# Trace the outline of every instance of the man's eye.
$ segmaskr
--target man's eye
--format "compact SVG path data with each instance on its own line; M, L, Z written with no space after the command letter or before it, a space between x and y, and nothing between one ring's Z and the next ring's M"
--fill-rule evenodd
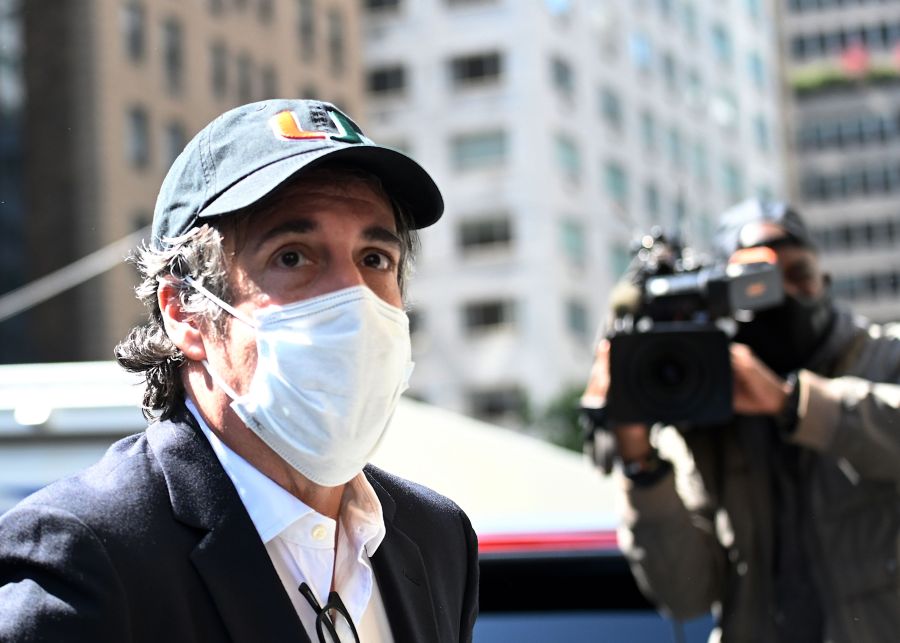
M364 265L370 268L381 270L389 270L394 266L394 261L390 256L385 253L379 252L371 252L366 254L363 260Z
M277 260L279 264L285 267L296 267L304 263L304 257L300 252L292 250L290 251L285 251L278 255Z

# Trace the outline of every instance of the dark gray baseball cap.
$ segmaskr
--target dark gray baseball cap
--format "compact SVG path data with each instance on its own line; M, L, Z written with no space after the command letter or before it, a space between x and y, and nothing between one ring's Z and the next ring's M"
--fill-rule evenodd
M401 152L378 145L366 136L353 120L332 104L315 100L275 99L240 106L221 115L200 131L187 145L170 168L161 186L154 213L152 229L152 245L159 250L168 247L168 239L182 235L205 220L237 212L259 201L295 175L324 161L339 161L370 172L379 177L387 193L405 209L416 229L433 224L442 216L444 205L440 190L427 172L415 161Z
M749 225L760 223L771 223L780 227L784 232L783 236L771 238L763 243L755 243L750 245L769 245L773 243L789 243L816 251L817 247L812 235L798 212L786 203L753 198L746 200L731 207L720 216L719 223L714 239L715 250L718 257L725 260L736 251L749 245L742 239L742 234Z

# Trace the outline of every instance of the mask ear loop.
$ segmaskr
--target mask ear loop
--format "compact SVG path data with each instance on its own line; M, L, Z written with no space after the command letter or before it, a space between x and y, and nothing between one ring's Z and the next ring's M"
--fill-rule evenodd
M184 280L195 289L234 317L253 328L258 328L258 323L250 318L244 313L226 302L214 294L199 283L189 275L184 277Z
M188 275L183 278L189 285L227 312L237 319L253 328L257 328L258 324L243 313L220 298L215 295ZM240 397L209 364L208 360L204 357L201 361L205 369L217 386L223 390L230 399L236 400Z

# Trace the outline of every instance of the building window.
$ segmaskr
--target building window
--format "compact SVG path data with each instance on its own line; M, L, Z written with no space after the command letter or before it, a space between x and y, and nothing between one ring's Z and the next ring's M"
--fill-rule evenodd
M128 111L127 120L126 157L131 166L142 169L148 165L150 156L149 147L149 120L146 110L141 107L133 107Z
M330 61L330 68L333 74L339 76L344 73L346 61L345 50L345 34L343 17L340 11L336 10L331 10L328 14L328 46Z
M468 396L470 412L474 417L499 422L510 420L517 421L523 419L527 413L527 404L524 392L517 386L504 387L470 392Z
M165 155L166 169L172 164L183 149L187 141L185 130L182 124L177 122L172 122L167 125L165 132Z
M704 105L704 95L703 80L701 74L697 69L692 68L687 71L685 79L686 89L686 94L689 104L694 107L700 107Z
M365 9L372 12L379 11L398 10L401 5L401 0L365 0L364 5Z
M653 46L649 38L642 33L636 32L629 35L628 45L629 55L636 69L642 73L651 73L653 65Z
M241 54L237 60L237 88L238 100L242 103L248 103L254 101L254 85L253 81L254 75L253 64L248 54Z
M163 31L163 51L166 83L169 91L174 94L178 93L182 90L184 73L183 64L183 50L181 25L174 18L164 22Z
M279 97L279 93L277 73L273 66L269 65L264 68L261 73L262 98L266 99Z
M755 22L759 22L762 17L762 9L761 5L760 0L745 0L745 4L747 13L751 19Z
M656 120L654 114L650 111L646 109L641 112L640 118L641 128L641 135L643 147L645 151L652 152L656 150L657 142L657 133Z
M709 171L707 150L705 144L702 140L697 140L693 146L692 161L693 171L694 175L698 182L702 183L706 183L709 177Z
M555 142L557 162L564 176L569 180L573 182L579 182L581 173L581 161L578 147L576 143L570 136L563 134L557 134Z
M477 302L466 304L464 308L464 325L468 334L511 328L515 322L515 303L510 300L496 300L492 301Z
M551 69L551 76L552 84L557 91L565 98L570 100L574 98L575 86L574 72L570 63L558 56L553 56L550 61Z
M507 137L505 131L490 131L474 134L467 134L454 137L451 141L451 153L453 166L458 170L469 170L501 166L507 158Z
M561 243L564 255L568 258L572 265L579 267L583 267L586 262L586 236L584 226L581 222L573 219L566 219L561 222L560 230L561 234Z
M380 145L400 152L409 157L415 158L414 147L408 139L404 138L400 138L396 139L380 139Z
M840 119L831 119L819 121L807 121L801 126L797 136L797 145L803 150L836 148L841 149L847 147L889 143L898 137L898 125L896 117L890 115L868 114L857 113Z
M131 221L131 230L134 232L145 231L150 234L150 229L152 225L152 213L144 209L139 209L132 214Z
M513 238L511 220L506 216L480 218L476 220L462 221L458 229L458 244L463 253L485 251L504 250L511 247Z
M672 202L672 211L674 224L676 230L682 230L687 214L687 205L682 195L678 194Z
M569 331L580 339L589 339L590 331L588 317L588 311L583 302L574 299L566 302L566 321Z
M383 97L403 94L406 86L406 80L405 67L399 64L371 69L367 75L367 90L369 94L378 97Z
M684 157L682 137L681 133L677 126L672 125L666 132L666 142L667 154L671 165L675 168L679 168L683 167L684 161Z
M802 190L804 197L810 200L828 201L838 199L856 198L879 194L889 194L900 191L900 166L894 163L883 163L866 166L849 167L836 174L825 174L811 173L805 176L802 182Z
M310 99L318 99L320 95L318 88L312 84L305 84L297 90L297 96L301 98Z
M121 8L121 25L124 41L125 49L130 60L134 62L142 60L145 52L145 15L144 8L135 2L130 2Z
M618 205L624 207L627 205L628 197L628 183L626 171L624 167L621 163L614 161L608 161L605 166L604 170L605 186L607 195Z
M771 149L771 143L769 130L767 121L763 115L757 115L753 121L754 136L758 150L763 153L768 153Z
M499 81L502 73L502 58L499 52L491 52L454 57L450 62L450 70L453 87L459 88L468 86L485 84Z
M273 0L258 0L257 12L260 22L265 23L269 23L272 21L273 13Z
M610 247L609 255L611 264L611 274L618 277L624 274L632 262L633 255L628 246L620 243L616 243Z
M297 21L298 37L301 54L305 59L312 59L315 55L315 9L313 4L313 0L297 0L298 22Z
M731 36L724 25L717 23L712 27L712 45L714 54L716 59L721 65L730 66L733 60L733 48Z
M732 202L736 202L742 200L745 196L743 183L743 179L739 166L732 161L727 160L723 163L722 170L723 190L727 198Z
M600 89L600 111L604 121L609 128L616 131L621 131L623 128L624 119L621 100L617 92L607 86Z
M663 77L667 90L674 93L678 87L678 73L676 60L670 52L664 52L661 57L662 63L662 69Z
M695 41L699 35L698 28L697 11L691 2L684 2L682 17L684 31L690 39Z
M425 314L419 309L407 309L407 316L409 323L409 332L411 337L425 329Z
M652 217L657 218L661 212L661 200L659 190L656 184L649 180L644 187L644 209L646 213Z
M730 90L724 89L714 95L710 103L710 114L714 122L722 128L728 130L734 129L738 125L739 115L739 108L736 96Z
M748 73L754 85L759 91L765 90L766 80L765 66L761 56L758 52L750 52L748 55Z
M227 50L224 44L219 42L212 45L210 49L211 78L212 92L216 97L221 98L226 96L228 89L228 57Z

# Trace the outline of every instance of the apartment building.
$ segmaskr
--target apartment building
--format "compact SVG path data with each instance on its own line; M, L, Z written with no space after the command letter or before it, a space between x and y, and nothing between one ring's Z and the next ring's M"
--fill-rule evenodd
M886 0L788 0L783 6L783 44L788 96L788 124L792 187L798 205L812 222L821 243L825 267L832 275L835 296L876 321L900 319L900 168L900 1Z
M22 125L24 86L22 67L23 50L22 45L22 25L19 0L0 0L0 294L9 291L24 282L24 254L21 243L24 227L24 210L22 182L22 158L23 154ZM19 318L0 323L0 362L21 359L25 353L22 340L25 330L24 320Z
M781 196L784 191L776 34L772 3L761 1L589 0L365 0L364 42L369 131L411 154L433 173L444 193L448 209L443 220L422 234L423 250L411 291L416 369L411 392L434 404L518 426L585 380L591 360L591 343L605 310L609 290L629 260L634 238L655 224L680 231L685 242L704 251L716 214L731 204L751 194Z
M190 137L218 113L239 104L274 96L317 96L337 103L353 115L362 111L359 4L356 0L94 0L56 3L51 10L44 2L1 0L0 28L17 35L16 48L7 48L4 37L4 59L14 50L19 65L6 64L7 73L0 71L1 106L13 101L6 92L3 78L19 83L13 96L19 134L11 143L5 125L0 136L0 157L5 166L22 167L15 208L3 209L3 225L14 226L18 285L46 275L149 225L159 185L170 164ZM6 336L3 360L38 362L112 358L112 348L144 314L133 297L136 271L124 264L0 324Z

